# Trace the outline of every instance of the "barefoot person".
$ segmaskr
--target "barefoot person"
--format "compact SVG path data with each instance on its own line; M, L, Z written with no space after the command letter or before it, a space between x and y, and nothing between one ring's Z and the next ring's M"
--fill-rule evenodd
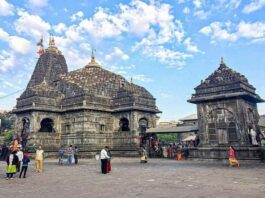
M43 170L43 165L44 155L44 151L40 145L36 151L35 161L36 165L36 172L41 173Z
M239 163L237 159L236 158L236 154L235 150L233 146L230 146L229 151L229 162L230 166L238 166L239 168Z

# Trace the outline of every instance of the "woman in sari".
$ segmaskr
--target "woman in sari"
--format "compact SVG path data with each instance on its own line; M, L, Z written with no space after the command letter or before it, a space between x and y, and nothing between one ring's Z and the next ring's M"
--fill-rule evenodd
M230 146L229 151L229 162L230 166L238 166L239 168L239 163L237 159L236 158L236 154L235 150L233 146Z
M140 158L140 162L143 163L147 163L147 153L144 147L141 147L140 154L141 155Z

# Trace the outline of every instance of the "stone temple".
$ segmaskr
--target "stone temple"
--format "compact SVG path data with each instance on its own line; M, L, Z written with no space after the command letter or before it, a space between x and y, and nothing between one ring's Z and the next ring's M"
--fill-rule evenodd
M257 149L251 147L249 136L249 128L254 126L256 131L258 131L259 114L257 108L257 103L264 102L255 92L255 88L249 83L246 77L227 67L222 58L219 68L212 73L208 78L195 88L195 92L189 102L197 104L197 110L199 125L199 134L201 145L200 143L201 148L195 149L193 154L195 157L206 158L227 158L227 147L231 145L235 146L238 151L238 157L242 159L253 159L258 156Z
M96 59L92 52L91 61L81 69L69 72L65 58L55 45L54 38L51 36L49 46L39 58L34 71L28 84L26 89L18 99L14 112L17 118L16 123L17 129L23 133L30 132L30 140L29 144L40 144L48 151L56 151L60 145L77 145L82 153L86 155L91 155L106 145L110 146L116 154L129 154L135 152L139 144L139 137L145 133L146 128L155 127L157 118L156 114L160 112L156 106L156 100L146 89L142 87L127 81L124 77L113 73L103 68L96 61Z

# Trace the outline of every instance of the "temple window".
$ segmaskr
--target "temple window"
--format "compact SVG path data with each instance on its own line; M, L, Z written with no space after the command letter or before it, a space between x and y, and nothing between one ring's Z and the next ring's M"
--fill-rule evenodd
M126 118L121 118L119 123L120 129L120 131L130 131L129 124L129 120Z
M49 118L46 118L42 120L40 124L41 126L40 130L38 131L41 132L55 132L54 125L54 124L53 120Z
M100 124L99 129L100 133L101 133L105 132L106 128L107 127L103 124Z

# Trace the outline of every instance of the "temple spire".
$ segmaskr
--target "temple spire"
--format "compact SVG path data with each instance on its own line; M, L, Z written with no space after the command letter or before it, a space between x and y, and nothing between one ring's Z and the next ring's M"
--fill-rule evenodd
M95 53L96 50L93 48L92 47L91 59L91 63L95 63L96 62Z
M219 64L224 65L225 64L224 61L223 55L221 58L221 63Z
M49 42L49 46L55 46L55 40L53 35L51 33L50 35Z
M99 63L97 62L96 61L95 53L96 51L93 47L92 50L91 54L91 58L90 62L85 66L88 67L100 67Z

